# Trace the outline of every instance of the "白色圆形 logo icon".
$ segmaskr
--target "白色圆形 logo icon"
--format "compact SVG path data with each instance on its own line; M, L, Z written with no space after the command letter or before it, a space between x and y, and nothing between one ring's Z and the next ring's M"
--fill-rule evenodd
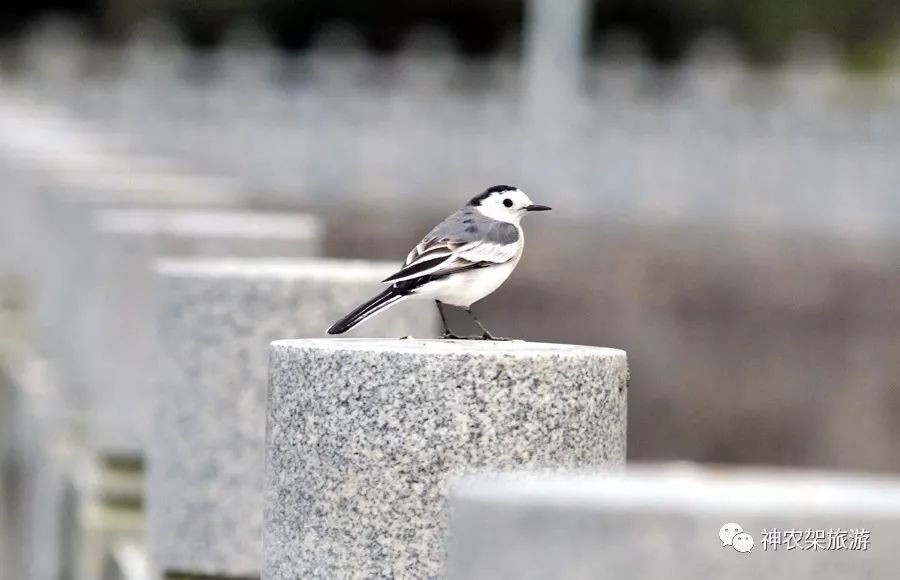
M720 528L719 535L723 547L730 546L735 550L742 553L750 553L754 544L753 536L743 531L743 527L736 523L726 523Z

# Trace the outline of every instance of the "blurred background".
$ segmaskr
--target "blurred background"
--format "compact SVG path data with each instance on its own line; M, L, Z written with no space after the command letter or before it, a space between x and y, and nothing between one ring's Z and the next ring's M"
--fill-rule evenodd
M327 216L330 256L399 259L435 222L489 185L511 182L556 211L527 219L526 258L506 286L475 309L493 332L530 340L610 346L628 350L632 369L629 409L629 458L900 470L900 193L900 4L886 0L637 0L337 0L7 0L0 9L0 94L49 108L129 148L185 168L240 181L261 208L308 209Z

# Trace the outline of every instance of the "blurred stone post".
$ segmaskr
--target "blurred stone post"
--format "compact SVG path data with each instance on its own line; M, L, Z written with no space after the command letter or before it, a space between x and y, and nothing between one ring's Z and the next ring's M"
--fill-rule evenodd
M93 299L86 306L98 332L91 345L103 355L93 357L96 364L91 394L92 416L90 428L93 442L106 456L138 458L144 453L152 421L153 384L156 334L153 262L157 258L185 256L207 257L226 256L242 257L269 256L295 257L319 254L323 230L318 219L308 215L248 211L150 210L111 209L94 212L92 221L95 233L91 278L94 290Z
M525 52L526 96L533 122L553 122L553 115L565 110L579 92L583 73L583 65L589 5L588 0L529 0L526 4Z
M589 7L589 0L529 0L526 4L526 19L524 39L523 89L520 123L528 136L523 141L521 151L523 157L519 179L537 190L546 188L549 183L556 191L577 191L582 187L577 177L579 172L565 169L565 161L584 125L581 113L584 108L583 86L585 37ZM567 200L566 205L574 209Z
M451 493L451 580L543 580L554 577L569 580L672 580L705 578L797 580L835 580L845 578L890 578L896 576L896 547L900 538L900 479L865 475L750 469L704 469L681 466L640 466L605 476L535 476L510 474L501 478L467 480Z
M119 541L143 541L144 453L154 428L153 405L156 399L155 366L156 332L153 264L156 259L171 256L305 256L317 254L321 248L322 226L318 219L308 215L234 210L183 210L105 209L90 213L93 236L85 269L87 302L81 305L85 322L84 345L88 400L87 441L97 455L87 458L72 475L64 525L75 546L67 552L78 561L67 563L69 569L78 571L78 580L95 579L112 546Z
M6 303L27 305L30 332L18 338L6 319L2 320L3 334L22 342L14 356L0 358L6 399L0 409L0 423L11 428L3 459L5 479L11 483L7 504L17 506L7 514L15 533L9 533L9 566L13 577L48 578L78 573L67 555L72 551L72 537L63 520L79 506L90 506L95 478L78 467L91 461L85 456L83 415L87 401L83 363L104 356L91 342L82 342L78 332L85 304L96 288L86 288L85 267L91 260L90 213L100 207L134 206L229 207L245 204L245 193L224 180L175 173L165 161L130 155L108 134L93 132L69 119L60 111L44 107L25 95L4 91L0 97L0 124L8 137L0 147L8 202L0 218L0 231L13 273L25 290ZM128 528L134 517L119 517L113 527Z
M173 173L142 171L123 160L121 164L114 164L102 171L92 171L88 176L73 171L57 176L35 194L40 211L39 220L49 248L44 268L47 272L35 295L37 313L40 317L38 329L64 376L63 399L59 404L67 406L71 412L84 411L87 378L84 363L92 360L90 329L95 324L84 307L95 291L87 271L94 242L91 220L94 211L106 209L237 209L250 204L249 195L229 180Z
M269 580L304 578L377 577L433 578L445 572L444 539L447 527L446 493L449 479L466 474L511 469L610 468L624 465L627 379L628 371L625 352L611 349L541 343L431 340L278 340L271 345L266 444L265 560L263 576Z
M159 298L157 309L160 357L154 438L150 442L148 472L148 545L152 562L166 578L187 574L202 574L204 578L240 578L261 576L262 560L266 395L269 342L286 337L321 337L330 324L382 289L378 282L397 269L394 263L335 260L208 260L184 259L162 261L157 268ZM430 303L405 303L387 311L351 331L357 335L387 337L410 335L429 337L438 333L436 308Z

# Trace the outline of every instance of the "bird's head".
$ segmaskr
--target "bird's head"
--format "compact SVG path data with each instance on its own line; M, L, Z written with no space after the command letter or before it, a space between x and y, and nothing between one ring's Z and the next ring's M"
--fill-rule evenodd
M468 204L487 217L493 219L510 223L518 223L527 212L534 211L544 211L552 209L546 206L534 204L526 194L516 187L505 185L496 185L489 188L471 200Z

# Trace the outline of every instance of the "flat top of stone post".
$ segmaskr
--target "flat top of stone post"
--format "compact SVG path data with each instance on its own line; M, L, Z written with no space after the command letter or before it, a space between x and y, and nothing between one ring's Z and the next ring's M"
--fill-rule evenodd
M300 278L314 280L320 279L334 281L346 280L356 282L369 278L376 284L396 269L397 262L314 258L293 259L283 258L169 258L158 260L155 269L158 274L170 278L231 280L256 279L272 279L276 280Z
M124 235L182 235L196 237L215 237L219 236L240 237L260 237L264 238L283 237L287 239L314 237L320 236L321 224L318 218L308 214L251 211L243 210L204 210L190 209L180 210L166 209L158 210L136 209L103 209L95 212L92 217L92 224L99 232Z
M714 468L680 464L664 465L630 465L624 472L605 474L545 474L513 473L490 477L474 477L461 481L454 491L454 496L465 501L566 508L610 511L625 510L652 510L691 514L704 513L717 514L725 510L736 515L766 513L777 515L814 512L826 515L844 514L900 517L900 479L869 474L839 474L822 471L768 468Z
M322 351L440 355L493 356L500 355L524 358L559 356L569 358L577 357L596 358L626 358L626 354L623 350L601 347L521 341L517 340L505 341L428 339L375 339L359 338L331 339L296 339L275 341L271 345L273 349L288 351L294 349L306 350L311 349Z

